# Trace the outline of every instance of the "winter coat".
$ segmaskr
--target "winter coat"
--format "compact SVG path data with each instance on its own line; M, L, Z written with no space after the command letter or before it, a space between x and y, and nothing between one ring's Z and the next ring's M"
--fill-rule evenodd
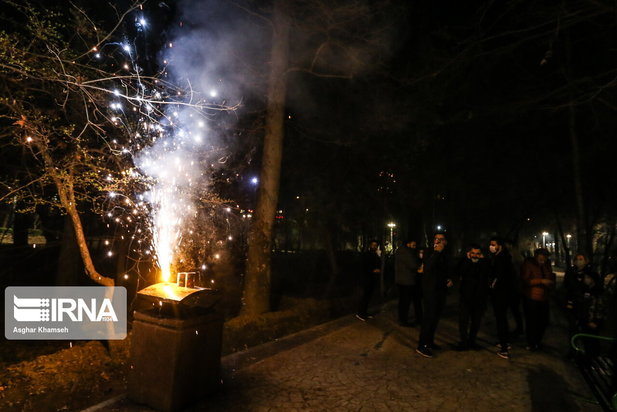
M606 310L605 301L603 298L603 290L601 285L595 285L589 288L587 285L583 285L583 287L581 299L576 308L577 318L580 324L584 326L591 322L595 323L599 326L602 325L603 321L606 317Z
M376 251L369 251L362 253L362 274L366 276L370 276L376 273L374 269L381 269L381 258Z
M566 304L572 306L576 311L576 307L582 300L584 291L586 287L583 281L585 274L589 273L597 277L599 276L592 271L591 265L586 265L580 272L576 266L570 266L566 271L563 282L566 293Z
M499 254L492 254L489 256L489 260L491 268L491 281L493 292L500 294L511 294L517 286L517 282L515 280L514 267L512 261L512 257L508 251L504 249Z
M419 261L415 250L403 245L396 250L395 257L395 283L398 285L413 286L416 284L417 272L419 265Z
M460 292L461 300L467 303L481 306L485 305L489 290L490 265L486 259L480 259L476 264L470 260L472 259L464 258L459 265L457 269L457 276L461 279L460 288Z
M548 290L554 287L554 283L556 278L555 274L553 273L549 264L540 265L535 258L527 258L524 262L521 268L521 279L523 286L523 294L528 298L535 301L546 301L548 298ZM545 279L553 281L552 285L548 286L541 283Z
M432 296L437 293L446 293L448 280L452 269L452 262L447 253L447 249L440 252L432 251L429 256L424 259L424 271L422 277L422 289L425 296Z
M604 289L602 297L603 299L603 307L605 315L605 321L603 327L602 334L611 337L617 338L617 275L613 274L610 274L605 277L604 284Z

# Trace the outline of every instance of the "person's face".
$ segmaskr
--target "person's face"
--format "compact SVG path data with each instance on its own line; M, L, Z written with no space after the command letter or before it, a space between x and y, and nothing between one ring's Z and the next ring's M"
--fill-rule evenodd
M547 260L547 257L545 255L541 254L536 256L536 259L539 264L542 265L546 264Z
M444 246L448 245L447 244L447 240L444 235L440 234L434 236L434 245L441 244Z
M418 244L414 241L408 243L408 247L412 249L416 249L417 245Z
M497 253L502 250L501 249L502 247L495 240L491 240L489 244L489 250L493 253Z
M477 263L480 259L482 254L480 249L478 249L472 248L469 252L469 257L473 263Z
M585 256L581 255L577 255L574 260L573 262L576 267L580 269L582 269L586 266L587 262Z
M374 251L378 249L378 243L376 242L371 242L369 245L369 250Z

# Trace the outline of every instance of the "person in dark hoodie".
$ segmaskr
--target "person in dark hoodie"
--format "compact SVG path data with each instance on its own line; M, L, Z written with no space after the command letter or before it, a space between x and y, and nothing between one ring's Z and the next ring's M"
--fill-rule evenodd
M459 327L460 341L457 347L458 350L477 349L479 348L476 342L476 337L479 330L482 317L485 310L489 291L489 286L490 266L487 260L482 257L482 252L479 245L473 244L457 268L457 275L460 279L459 322Z
M491 298L494 311L499 342L497 355L502 358L506 359L510 359L509 349L510 345L509 340L509 328L507 315L508 305L511 300L511 295L517 293L514 270L511 256L500 238L495 237L490 239L489 247L490 253L488 258L491 266Z
M423 318L420 330L419 343L416 352L423 357L432 358L432 350L441 348L433 342L438 323L446 302L447 289L453 285L449 275L452 268L451 262L446 250L447 242L446 236L444 232L439 232L434 235L433 249L429 256L425 257L424 262L422 285L424 308Z

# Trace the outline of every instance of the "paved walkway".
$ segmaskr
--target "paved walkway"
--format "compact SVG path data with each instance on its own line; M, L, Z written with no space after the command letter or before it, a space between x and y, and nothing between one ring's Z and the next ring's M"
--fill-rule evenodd
M256 348L223 358L224 384L220 394L193 407L189 411L292 411L296 410L383 411L600 411L599 407L583 402L579 396L590 397L589 391L572 364L563 358L567 348L566 337L558 319L554 319L543 351L531 353L524 350L524 341L514 342L511 361L502 359L495 355L494 338L481 333L480 340L483 350L458 353L449 347L458 340L454 309L450 307L439 326L436 342L444 347L431 359L422 358L414 352L417 343L418 329L399 327L395 320L395 302L389 302L374 319L364 322L349 316ZM123 411L150 411L123 399L100 406L99 410ZM492 314L489 310L483 328L484 332L493 330Z

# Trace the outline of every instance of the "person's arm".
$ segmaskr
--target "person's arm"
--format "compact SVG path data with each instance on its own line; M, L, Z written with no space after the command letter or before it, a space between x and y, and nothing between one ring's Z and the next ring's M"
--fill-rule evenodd
M546 287L547 287L551 288L555 286L556 276L554 272L552 271L551 267L547 265L547 269L548 273L546 277L542 280L542 284Z

